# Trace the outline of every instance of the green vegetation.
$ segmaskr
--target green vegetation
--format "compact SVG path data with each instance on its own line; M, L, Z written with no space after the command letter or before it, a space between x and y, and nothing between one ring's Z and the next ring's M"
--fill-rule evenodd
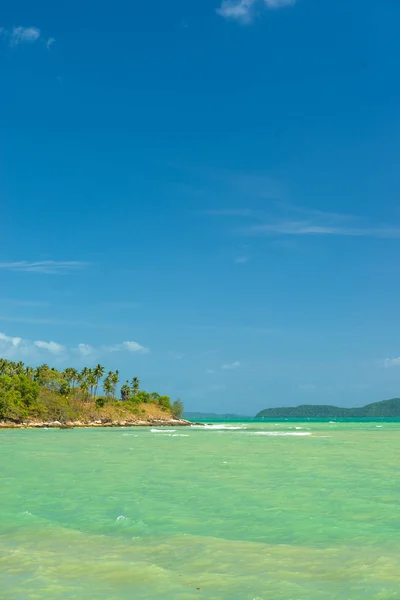
M179 400L171 404L170 397L140 390L140 380L135 376L130 386L128 380L121 388L120 395L121 401L117 401L116 392L119 381L119 370L106 372L103 366L99 364L93 369L86 367L79 371L70 367L60 371L45 364L35 367L26 366L21 362L15 362L0 358L0 420L18 423L27 419L45 421L65 421L79 419L92 420L104 417L109 418L122 417L126 418L144 414L156 416L165 415L181 416L183 412L183 405ZM104 393L99 395L101 386Z
M294 407L271 408L263 410L256 415L256 418L396 418L400 417L400 398L393 398L393 399L377 402L358 408L343 408L326 405L306 405Z
M181 400L179 399L178 398L172 405L172 412L175 418L182 418L184 410L184 406Z

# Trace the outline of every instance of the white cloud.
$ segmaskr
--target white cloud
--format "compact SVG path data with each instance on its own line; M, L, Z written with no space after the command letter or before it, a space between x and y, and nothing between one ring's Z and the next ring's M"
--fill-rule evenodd
M116 352L125 351L143 353L148 353L151 351L147 348L134 341L126 341L119 344L116 344L112 346L105 346L103 349L108 352Z
M122 343L123 350L127 350L131 352L140 352L145 353L149 352L149 349L144 347L136 342L132 341L127 341Z
M400 357L396 357L398 358L386 358L383 362L383 366L386 368L396 367L400 367Z
M77 349L80 355L83 356L89 356L95 352L95 350L92 346L88 344L80 343Z
M0 333L0 342L11 345L14 349L20 346L22 342L22 339L18 337L10 337L4 334L5 333Z
M226 370L234 370L240 367L241 365L242 364L238 361L235 361L235 362L227 364L222 365L221 368L221 369Z
M89 266L89 263L81 261L60 261L49 260L45 261L10 261L0 262L0 269L18 272L30 272L48 274L56 274L68 272L72 270L82 269L83 268Z
M240 256L235 259L235 263L238 264L243 264L249 261L248 257L244 256Z
M9 30L5 28L0 28L0 37L7 41L10 46L13 47L23 44L32 44L41 40L41 31L36 27L31 26L29 27L17 26Z
M252 21L254 6L257 0L224 0L221 5L219 9L217 9L217 13L223 17L227 19L231 19L236 20L242 23L248 23Z
M33 43L37 41L40 37L41 33L39 29L35 27L25 27L19 26L13 28L10 34L10 45L14 46L17 45L27 43Z
M22 359L28 356L33 356L35 353L35 349L32 342L23 339L19 337L15 337L9 336L3 333L0 333L0 356L9 360Z
M34 345L38 348L46 350L51 353L57 355L62 353L66 351L66 347L62 345L52 341L48 342L40 341L36 341L35 340Z
M227 19L232 19L244 24L250 23L254 18L257 6L263 6L268 9L276 9L294 5L297 0L223 0L222 4L217 10L218 14Z
M212 369L207 369L206 373L209 374L213 374L216 372Z
M69 360L81 360L90 357L98 356L110 352L129 352L148 353L150 350L133 341L128 341L112 346L106 346L96 347L85 343L81 343L76 347L68 347L54 341L47 341L39 340L33 341L0 333L0 356L11 359L30 359L34 362L46 361L49 353L57 357L58 362L63 362Z
M51 47L55 42L55 38L51 37L46 41L46 45L47 49L50 49Z

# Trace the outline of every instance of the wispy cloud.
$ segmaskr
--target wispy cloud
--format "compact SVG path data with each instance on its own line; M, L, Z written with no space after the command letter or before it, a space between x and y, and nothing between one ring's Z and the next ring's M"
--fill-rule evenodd
M273 235L296 236L336 236L359 237L390 238L400 238L400 227L389 227L385 226L377 227L355 227L338 225L326 224L317 221L296 221L288 220L286 221L280 221L269 223L253 225L242 230L243 233L250 235Z
M241 365L242 364L238 361L234 361L236 362L225 364L224 363L221 367L221 369L226 370L233 370L238 369Z
M151 351L147 348L134 341L126 341L121 343L110 346L104 346L103 349L108 352L119 352L124 351L142 353L148 353Z
M46 261L10 261L0 262L0 269L18 272L26 272L46 274L56 274L67 273L76 270L82 269L89 266L90 263L79 261L60 261L48 260Z
M278 237L282 240L275 241L276 244L288 243L281 238L308 236L364 237L377 238L400 238L400 226L388 226L387 224L371 225L363 218L352 215L307 208L279 200L271 202L264 210L244 209L215 209L202 212L211 216L230 217L240 220L245 219L250 223L234 231L248 236L261 236Z
M226 19L234 20L243 24L247 24L252 22L256 14L258 7L269 9L276 9L294 5L297 0L224 0L219 8L217 9L217 13Z
M22 300L10 298L0 298L0 303L4 303L9 304L16 306L28 307L39 308L45 308L50 306L50 303L45 301L27 300Z
M168 354L171 359L174 360L181 360L184 358L184 354L183 353L170 351Z
M43 39L40 29L33 26L23 27L25 26L18 26L11 29L0 28L0 37L7 42L10 47L14 47L26 44L33 44L37 42L42 42L49 49L55 43L55 38L51 37L47 39Z
M398 358L386 358L383 362L383 366L386 368L396 367L400 367L400 357L396 357Z
M240 256L236 258L234 262L237 264L243 264L248 262L249 260L249 258L245 256Z

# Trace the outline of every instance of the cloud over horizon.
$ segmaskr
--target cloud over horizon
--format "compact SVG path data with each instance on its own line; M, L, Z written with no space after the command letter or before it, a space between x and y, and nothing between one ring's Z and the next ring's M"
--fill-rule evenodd
M69 348L64 345L54 341L30 340L15 336L10 336L4 333L0 333L0 356L9 359L30 359L34 361L46 360L50 354L60 359L70 360L86 358L90 356L98 358L103 355L114 352L127 352L150 353L149 349L133 341L128 341L108 347L107 346L95 347L85 343L81 343L76 347Z
M69 272L73 270L78 270L89 266L90 263L82 261L63 261L47 260L45 261L6 261L0 262L0 269L18 272L24 272L48 274L57 274Z
M263 7L268 10L282 8L295 5L296 0L223 0L222 4L216 11L219 15L226 19L236 21L243 24L248 24L252 22L256 14L257 7Z
M384 367L387 368L396 367L400 367L400 357L395 357L397 358L388 358L384 359L383 364Z
M224 363L221 367L221 369L226 370L234 370L240 367L241 365L242 364L238 361L234 361L236 362L225 364Z
M5 28L0 28L0 37L7 41L10 47L14 47L25 44L32 44L41 40L49 50L55 41L55 37L50 37L46 40L42 38L41 30L39 28L31 26L26 27L18 26L9 30Z

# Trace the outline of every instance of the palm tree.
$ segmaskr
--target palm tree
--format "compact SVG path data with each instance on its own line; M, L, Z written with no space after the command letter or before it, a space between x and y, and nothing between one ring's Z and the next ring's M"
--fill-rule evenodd
M0 375L2 375L6 374L8 366L8 361L9 360L1 358L3 359L0 359Z
M94 370L90 369L87 377L87 381L90 387L90 393L92 397L94 394L94 390L96 386L97 382L97 379Z
M119 372L117 369L114 374L113 372L110 378L113 385L113 390L112 395L113 393L113 399L115 399L116 392L116 388L119 382Z
M84 378L83 377L80 383L80 390L84 396L85 397L87 397L88 393L89 385L86 379Z
M70 368L71 380L71 384L73 389L74 389L76 384L79 380L79 374L76 368Z
M34 377L35 371L33 367L27 366L25 369L25 373L28 378L32 381Z
M133 377L132 382L132 393L135 397L136 396L140 388L140 381L138 377Z
M124 401L128 400L130 395L131 390L130 389L128 380L126 380L126 382L121 388L121 400Z
M105 371L104 367L99 364L94 368L94 374L96 378L95 394L95 398L97 395L98 385L100 380L103 376Z
M23 374L25 370L24 363L21 361L19 361L19 362L15 364L15 374L19 375Z
M110 376L112 375L112 372L110 371L107 377L104 379L103 386L104 391L107 397L107 399L112 392L113 390L113 384L112 384Z

